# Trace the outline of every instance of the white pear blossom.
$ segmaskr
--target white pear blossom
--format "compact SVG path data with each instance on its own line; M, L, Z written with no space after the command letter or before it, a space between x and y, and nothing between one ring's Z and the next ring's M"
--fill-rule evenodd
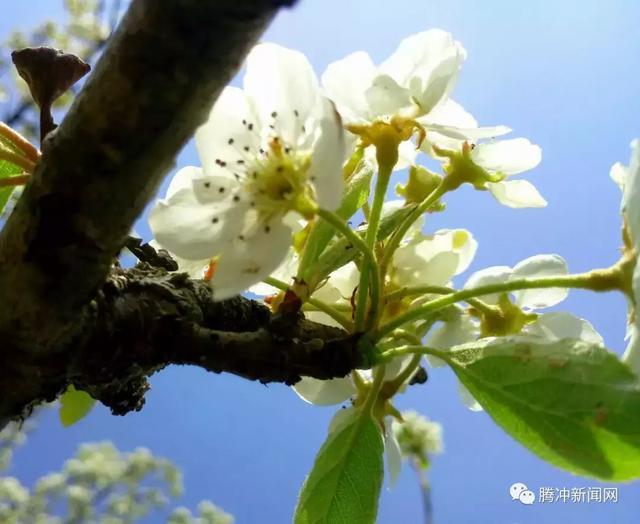
M503 205L514 208L528 208L545 207L547 203L532 183L526 180L509 180L510 176L532 169L541 162L541 148L524 138L510 139L476 144L470 153L471 160L476 164L491 174L503 175L506 179L496 182L487 182L486 186L495 198Z
M428 154L432 154L431 143L454 149L465 140L475 140L504 134L510 131L507 127L478 128L477 121L449 96L455 86L460 68L466 57L466 52L460 43L445 31L434 29L415 34L403 40L396 51L377 68L366 52L359 51L329 65L322 77L322 82L325 92L336 104L346 123L359 125L388 120L395 116L404 117L417 120L428 132L421 149ZM409 143L405 142L400 147L400 161L396 168L406 167L415 158L416 152Z
M532 278L568 274L567 264L561 256L553 255L538 255L525 259L512 268L508 266L495 266L478 271L471 275L463 288L468 289L524 278ZM520 335L542 339L548 342L554 342L566 338L579 339L598 345L604 345L603 338L588 321L565 312L545 312L538 315L536 319L525 324ZM460 308L454 308L450 313L452 317L432 331L427 338L427 345L442 350L448 350L458 345L477 340L481 336L479 322ZM512 294L515 305L529 313L557 305L567 297L568 291L564 288L546 288L515 291ZM480 411L482 408L464 386L459 382L459 390L463 401L472 411ZM487 304L494 305L498 304L500 297L497 293L478 297ZM437 367L444 365L441 359L429 356L428 359L432 366Z
M442 453L443 449L442 427L440 423L435 422L416 412L411 410L402 413L403 422L393 420L393 432L397 439L403 456L417 460L424 467L428 466L430 456Z
M396 287L407 287L421 285L446 286L453 277L465 271L469 266L476 252L478 244L469 231L462 229L454 230L440 230L432 235L415 235L407 242L399 247L394 254L390 270L391 280Z
M478 271L471 275L464 286L465 289L472 288L526 278L548 277L568 274L568 268L566 262L561 256L553 254L545 254L530 257L521 261L512 268L507 266L495 266ZM568 295L568 290L564 288L545 288L541 289L527 289L513 292L515 303L518 307L529 310L541 309L553 306L563 301ZM499 295L486 295L479 298L490 304L498 304Z
M207 121L196 133L196 144L203 169L191 167L179 171L173 179L166 196L151 211L149 222L158 243L181 258L199 263L217 257L214 276L210 281L217 300L238 294L264 279L278 267L286 256L291 243L292 227L298 217L311 218L319 207L333 211L339 204L343 193L342 163L344 156L343 132L339 117L330 102L321 95L315 74L303 54L272 44L260 44L249 53L243 89L227 86L214 106Z
M640 250L640 139L634 139L630 146L632 150L629 166L624 166L620 163L615 164L611 169L610 175L623 191L622 204L621 208L627 232L632 246L627 246L635 250L636 257ZM622 359L636 372L640 375L640 267L636 261L632 279L633 299L627 333L629 343Z
M389 267L390 280L389 284L397 288L424 285L442 286L447 284L453 277L467 269L477 249L477 242L467 230L441 230L432 235L424 235L414 227L405 241L396 251ZM304 377L292 387L300 397L307 402L317 405L330 405L342 403L357 395L357 389L351 377L346 377L323 381L309 377ZM359 272L355 263L351 262L330 275L326 283L314 293L313 297L332 305L351 306L351 299L359 280ZM400 452L391 427L391 420L385 420L386 430L385 446L391 483L395 482L400 469ZM385 380L391 380L401 372L411 359L411 355L396 358L385 366ZM323 312L308 312L307 316L316 321L332 325L337 323ZM364 381L370 380L370 373L366 371L356 371ZM389 212L396 204L392 204L384 211Z

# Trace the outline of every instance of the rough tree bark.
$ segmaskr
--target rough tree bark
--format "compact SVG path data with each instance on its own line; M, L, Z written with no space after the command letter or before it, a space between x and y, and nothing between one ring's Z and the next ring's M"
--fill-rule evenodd
M129 272L112 267L131 227L157 189L179 151L205 117L216 97L237 71L245 55L281 6L293 4L293 0L166 0L135 0L60 127L45 139L41 161L0 235L0 429L10 420L26 416L35 404L55 398L70 382L88 391L119 414L141 407L147 375L169 364L194 364L216 372L227 371L252 379L293 383L303 374L324 378L340 376L363 363L354 340L341 331L296 318L275 318L261 305L240 298L224 303L214 303L207 285L145 265Z

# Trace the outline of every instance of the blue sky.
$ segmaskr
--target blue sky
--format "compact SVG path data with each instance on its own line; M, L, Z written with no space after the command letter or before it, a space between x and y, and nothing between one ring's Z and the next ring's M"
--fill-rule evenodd
M263 39L304 51L319 74L332 61L361 48L378 61L384 59L406 35L432 27L449 30L469 51L454 97L484 125L505 124L543 147L543 163L528 176L550 203L544 210L514 210L499 206L489 195L464 189L446 198L448 211L429 220L429 231L444 227L468 227L481 244L471 271L491 265L512 264L537 253L560 253L574 272L609 265L617 259L620 244L619 191L607 175L614 161L628 162L630 140L640 135L640 40L637 32L640 4L634 0L590 1L422 0L323 0L302 0L296 9L280 14ZM142 445L175 461L183 469L187 491L180 503L193 507L207 497L236 515L238 523L282 523L290 521L296 494L322 440L333 409L308 406L284 386L251 384L231 376L210 375L196 369L173 368L154 376L143 412L116 419L101 407L72 429L61 429L53 412L44 415L38 430L17 454L13 473L26 483L55 468L83 441L110 439L123 451ZM556 523L635 522L640 508L640 483L620 485L618 504L555 504L525 506L511 500L507 490L513 482L523 482L536 492L541 487L565 488L599 486L595 480L572 476L538 459L496 427L485 413L470 413L458 399L455 378L447 370L435 369L427 385L413 388L399 399L399 407L415 409L444 424L445 453L435 458L431 472L436 522ZM592 321L613 351L623 351L626 307L623 297L574 292L561 307ZM406 468L395 488L383 492L379 523L420 522L421 506L413 472ZM59 2L47 0L13 3L0 21L0 37L13 27L33 24L48 14L60 16ZM178 158L178 166L198 163L193 145L188 145Z

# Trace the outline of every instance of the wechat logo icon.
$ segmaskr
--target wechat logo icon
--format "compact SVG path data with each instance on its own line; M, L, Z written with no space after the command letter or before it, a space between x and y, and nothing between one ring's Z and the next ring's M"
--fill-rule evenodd
M527 505L532 505L535 501L535 494L527 488L526 484L520 483L514 483L510 488L510 494L513 500L517 500L521 503Z

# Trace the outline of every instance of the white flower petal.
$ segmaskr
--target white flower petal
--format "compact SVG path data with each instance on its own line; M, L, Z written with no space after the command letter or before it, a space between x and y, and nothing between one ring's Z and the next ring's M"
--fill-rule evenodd
M436 106L426 115L417 120L428 128L439 126L454 128L466 128L470 129L477 128L478 124L475 118L458 103L451 99L446 99Z
M168 250L183 258L190 260L200 260L210 258L219 254L226 246L230 239L239 234L243 226L243 220L246 209L243 204L233 205L230 199L226 202L220 203L216 206L202 204L198 199L193 189L185 188L179 190L168 199L158 201L151 211L149 217L149 225L157 241Z
M418 119L427 129L427 135L420 148L423 152L434 157L438 157L433 148L434 144L440 148L455 151L460 150L464 141L475 142L484 138L491 138L509 133L511 129L505 126L496 126L479 128L476 119L459 104L451 99L446 99L435 107L426 115Z
M508 175L520 173L532 169L540 163L541 159L541 148L524 138L514 138L516 139L502 140L493 142L477 144L471 153L471 159L478 165L489 171L493 171Z
M634 139L630 145L632 151L629 165L626 169L623 186L622 211L634 248L640 252L640 139ZM640 376L640 264L636 263L632 279L632 284L635 305L631 305L629 322L627 332L629 342L622 359Z
M409 90L398 85L393 78L387 75L379 75L373 81L370 87L365 91L364 95L370 110L370 115L373 117L398 114L402 108L407 108L411 106L411 98Z
M602 337L595 329L591 323L585 320L565 312L553 312L542 314L536 321L526 326L526 332L531 335L543 338L552 342L568 338L575 339L579 339L589 343L604 346L604 341Z
M525 278L532 278L564 275L568 274L568 268L565 260L558 255L537 255L521 261L514 267L510 280ZM568 290L565 288L547 288L543 289L533 289L514 292L516 299L516 304L520 307L535 309L550 307L559 303L568 296Z
M482 407L472 395L466 387L460 382L458 382L458 391L462 401L469 410L476 412L483 411Z
M461 142L464 141L475 142L480 139L491 138L509 133L511 131L510 128L501 125L497 126L471 128L465 127L458 127L435 124L429 124L429 130L433 132L433 131L452 139L456 139Z
M433 69L427 79L419 78L415 77L411 79L410 84L413 97L419 108L418 114L423 115L427 114L450 94L455 85L460 67L463 60L460 55L457 51L449 56L443 57L442 61Z
M624 188L627 176L627 167L622 164L622 163L618 162L612 166L610 170L610 176L613 181L617 184L621 191L624 191Z
M415 145L412 141L404 141L399 144L398 150L398 160L396 164L393 169L395 171L401 170L411 166L411 165L415 164L415 160L419 152ZM373 148L369 148L369 150L373 151Z
M632 322L628 327L627 333L629 341L626 349L623 355L622 360L640 377L640 329L636 322Z
M327 314L323 312L319 311L305 311L305 317L309 320L325 325L344 329L344 326L338 322L333 318Z
M325 99L321 101L324 108L324 115L319 123L321 134L314 147L311 163L308 175L314 186L318 205L322 208L328 210L334 210L340 205L344 190L344 181L342 169L345 148L343 127L338 114L335 110L332 103Z
M472 289L477 287L506 282L512 273L512 268L505 266L494 266L492 267L486 268L473 273L464 285L464 289ZM499 299L499 294L492 294L478 297L484 302L491 304L497 304Z
M446 99L435 107L431 112L418 120L427 127L429 132L427 138L433 142L433 134L439 134L452 139L457 139L458 143L465 141L476 142L477 140L496 137L509 133L511 129L503 125L484 127L479 127L475 118L469 113L458 103L450 99Z
M413 280L406 280L406 282L414 282L420 284L426 284L438 286L444 286L449 282L459 263L460 257L457 253L451 251L439 252L434 256L419 270L416 269L413 273ZM407 277L412 273L406 272Z
M344 58L329 65L323 74L321 79L324 90L327 95L337 106L340 113L347 123L361 123L370 119L369 108L364 93L371 85L377 73L376 68L368 54L361 51L349 55Z
M437 327L430 332L426 340L426 345L436 349L447 350L455 346L469 342L475 341L479 336L479 331L477 323L466 313L460 311L458 315ZM446 364L441 359L428 355L427 358L432 367L442 367Z
M640 248L640 139L635 139L631 144L632 153L630 163L627 172L622 205L627 223L631 231L632 239L636 248Z
M504 181L493 183L486 183L487 187L494 197L502 204L508 207L515 208L539 208L547 206L547 202L540 194L533 184L526 180L504 180Z
M274 222L268 225L262 224L256 224L254 230L243 234L242 238L236 237L227 246L216 266L214 275L210 283L216 300L222 300L242 293L268 276L280 265L287 254L292 240L292 232L290 228L281 222Z
M467 57L460 43L454 41L451 35L444 31L435 29L413 35L403 40L395 52L378 68L381 72L389 75L399 84L410 89L412 95L420 106L423 114L433 108L441 98L449 93L455 84L457 73L462 62Z
M436 232L436 236L441 235L447 235L451 248L458 256L458 262L454 270L453 276L457 275L465 271L472 262L477 250L478 243L470 232L464 229L457 229L453 230L440 230Z
M264 127L273 120L276 133L290 144L298 144L303 124L308 126L307 120L315 114L318 108L320 93L316 76L307 58L300 52L282 47L272 43L263 43L254 47L247 57L247 68L243 83L245 91L255 100L256 110ZM277 116L272 118L274 111Z
M352 380L348 377L325 380L321 380L310 377L303 377L292 387L299 397L310 404L319 405L332 405L344 402L356 394L356 390Z
M443 285L451 279L459 260L459 255L452 251L449 244L440 235L417 240L421 237L416 237L416 241L404 245L398 248L394 254L392 262L392 277L395 284L401 287L415 285Z
M385 371L385 381L393 380L395 378L402 372L411 361L413 359L413 355L405 355L396 357L386 364ZM413 375L407 379L403 386L400 390L401 393L404 389L413 376Z
M232 177L234 166L238 165L238 159L243 161L249 157L244 148L249 147L254 157L261 146L261 138L259 134L257 117L251 100L241 89L233 87L225 87L212 109L206 122L198 128L195 134L195 142L204 172L207 176L221 176Z
M360 273L358 268L354 262L350 262L330 274L328 284L338 291L340 297L349 302L359 282Z
M439 285L446 285L452 277L462 272L468 267L475 254L477 243L468 231L460 229L461 230L440 230L430 236L414 236L413 240L401 246L394 255L392 264L394 271L393 278L395 283L400 286L407 286L420 284Z
M400 447L393 430L393 425L397 422L394 420L392 421L391 417L385 417L385 449L387 469L389 476L389 487L393 487L397 480L401 470L402 458Z
M193 166L186 166L178 171L171 180L167 189L165 198L169 198L179 191L181 189L188 189L193 187L193 181L204 177L202 168Z
M275 271L270 276L286 283L290 284L297 273L298 262L300 261L294 248L290 248L285 258ZM281 290L262 282L251 287L249 291L254 294L260 296L266 296L276 294Z

